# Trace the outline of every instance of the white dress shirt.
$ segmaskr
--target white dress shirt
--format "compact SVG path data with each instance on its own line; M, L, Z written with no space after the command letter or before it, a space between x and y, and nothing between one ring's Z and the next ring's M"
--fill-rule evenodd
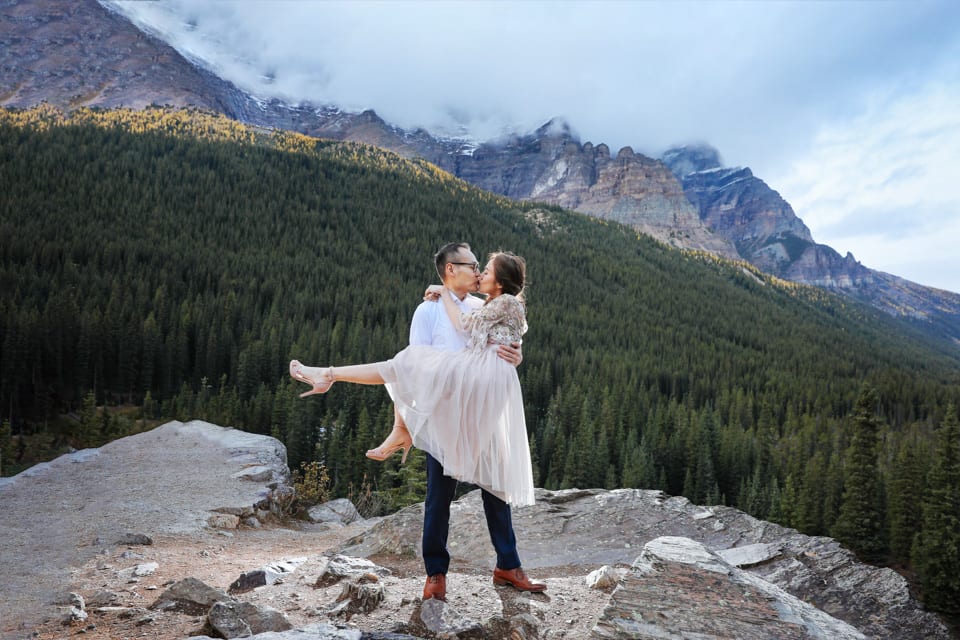
M466 347L468 336L457 331L447 313L442 300L422 302L415 311L411 322L410 335L410 345L428 345L440 350L459 351ZM483 300L469 294L461 301L454 294L453 299L462 312L468 312L483 306Z

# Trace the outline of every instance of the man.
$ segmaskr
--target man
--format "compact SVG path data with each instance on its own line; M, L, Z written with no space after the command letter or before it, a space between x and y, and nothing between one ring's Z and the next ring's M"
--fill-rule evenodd
M424 515L422 550L427 577L422 600L433 598L446 601L446 579L450 558L447 548L450 508L458 481L445 475L441 464L427 453L427 486ZM522 569L517 549L510 507L507 503L482 489L482 499L491 541L496 551L497 559L492 581L498 585L510 585L522 591L540 592L546 590L546 584L529 580ZM449 243L440 249L435 257L437 272L446 288L450 290L464 312L482 306L482 300L468 294L479 289L480 264L468 244L462 243ZM411 324L410 345L428 345L441 350L458 351L466 347L466 340L457 332L440 302L425 301L416 308ZM520 344L500 346L498 353L501 358L515 366L520 364L522 357Z

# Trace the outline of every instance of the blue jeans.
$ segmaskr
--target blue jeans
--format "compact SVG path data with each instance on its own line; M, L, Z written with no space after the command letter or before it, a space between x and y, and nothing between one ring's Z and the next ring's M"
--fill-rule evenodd
M456 491L457 481L445 475L441 464L433 456L426 454L427 484L424 512L422 551L427 576L447 573L450 560L447 544L449 528L450 506ZM508 570L522 566L517 550L510 507L507 503L482 489L482 499L490 538L497 555L497 568Z

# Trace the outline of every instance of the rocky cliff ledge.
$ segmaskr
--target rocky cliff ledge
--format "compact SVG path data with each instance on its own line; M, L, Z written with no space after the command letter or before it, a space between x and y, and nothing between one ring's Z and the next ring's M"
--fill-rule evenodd
M272 438L195 421L187 423L171 422L144 433L117 440L100 448L78 451L35 466L14 477L0 479L0 550L0 623L27 612L41 617L60 591L68 588L68 572L106 549L129 540L144 540L163 535L196 535L212 526L238 526L245 520L267 521L273 517L277 502L290 498L289 476L284 445Z
M759 520L731 507L700 507L681 497L670 497L658 491L626 489L609 491L595 490L537 491L536 505L514 511L514 522L525 567L632 565L648 542L665 535L691 539L766 582L840 620L872 638L920 639L949 638L950 634L936 616L922 610L909 593L906 581L894 571L864 565L832 538L806 536L794 530ZM386 519L342 547L341 552L352 555L418 554L422 505L415 505ZM452 511L451 548L455 559L491 558L478 490L456 502ZM701 593L704 616L715 606L706 584ZM684 606L698 606L694 599ZM672 637L639 635L626 637Z
M200 422L174 423L94 449L67 455L0 483L2 562L0 566L0 637L50 640L83 631L92 640L138 635L168 640L229 629L241 635L270 627L268 638L586 638L887 638L899 640L949 640L950 634L937 617L920 609L898 573L862 564L832 539L806 536L726 507L704 507L648 489L537 491L536 505L514 511L514 523L525 569L550 587L545 594L528 594L490 584L494 557L488 538L479 491L470 492L452 505L448 603L419 600L423 579L419 552L423 504L414 505L382 519L364 520L343 500L311 511L313 522L279 522L270 510L288 497L285 451L277 440Z

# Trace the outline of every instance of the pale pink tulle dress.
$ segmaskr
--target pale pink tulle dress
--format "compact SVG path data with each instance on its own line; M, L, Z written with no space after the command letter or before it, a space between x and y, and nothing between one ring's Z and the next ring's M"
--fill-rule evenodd
M461 323L469 335L468 346L460 352L444 351L423 345L411 345L380 366L380 374L412 437L415 446L431 454L443 465L445 475L479 486L512 505L521 506L534 504L533 480L521 389L516 369L497 356L497 345L519 341L526 328L524 305L512 295L502 294L473 312L461 315Z

